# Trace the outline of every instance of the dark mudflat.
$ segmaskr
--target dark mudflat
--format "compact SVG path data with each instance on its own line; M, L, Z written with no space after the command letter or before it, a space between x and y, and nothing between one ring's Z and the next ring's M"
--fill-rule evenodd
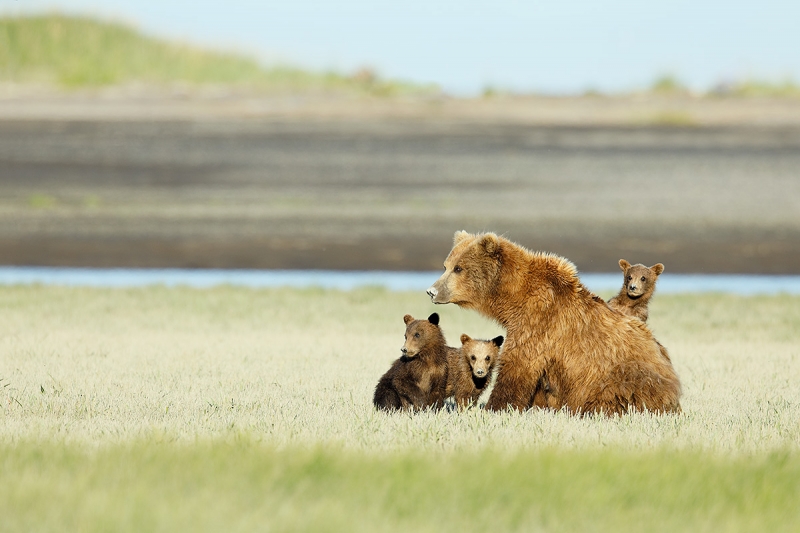
M495 231L531 248L552 251L572 259L582 271L616 271L618 258L649 264L663 262L669 272L800 273L800 129L789 127L579 127L391 119L321 121L301 118L289 120L141 121L60 121L0 120L0 263L20 265L428 270L441 268L455 230Z

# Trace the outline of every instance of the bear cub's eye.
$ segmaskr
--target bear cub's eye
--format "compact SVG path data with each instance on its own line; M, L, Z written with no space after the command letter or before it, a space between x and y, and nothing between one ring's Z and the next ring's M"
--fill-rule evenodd
M485 361L488 361L486 362L490 361L490 356L486 356L485 359Z
M463 269L458 265L456 265L453 270L456 273L461 273Z
M627 278L628 281L632 280L632 276L630 275L628 275Z
M415 333L415 338L419 338L420 336L420 334L419 333Z
M476 357L473 355L472 354L471 359L472 361L476 361Z
M647 279L644 277L645 276L641 277L641 281L643 282Z

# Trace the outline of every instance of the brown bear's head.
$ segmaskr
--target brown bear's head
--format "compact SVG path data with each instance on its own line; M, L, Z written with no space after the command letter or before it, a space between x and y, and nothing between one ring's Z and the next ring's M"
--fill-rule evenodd
M403 356L409 358L413 358L417 356L426 349L438 345L444 346L445 342L444 337L439 326L439 316L436 312L429 316L427 320L418 320L407 314L403 317L406 325L405 337L405 341L401 351Z
M502 345L504 340L504 336L498 336L489 341L472 339L466 334L461 334L462 352L469 364L473 374L477 378L486 378L490 373L499 355L499 350Z
M444 263L445 271L442 275L427 291L434 303L439 304L454 303L465 308L475 308L481 305L481 299L493 294L499 279L501 269L503 249L503 240L492 233L474 235L460 230L454 237L454 246Z
M653 293L658 276L664 271L664 264L658 263L651 267L647 267L642 264L631 265L628 261L620 258L619 265L624 274L624 282L623 287L628 297L632 299L638 299L645 295L649 296Z

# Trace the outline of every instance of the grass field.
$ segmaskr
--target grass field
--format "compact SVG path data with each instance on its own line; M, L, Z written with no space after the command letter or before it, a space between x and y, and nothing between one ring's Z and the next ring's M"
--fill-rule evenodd
M503 332L477 315L452 306L432 307L424 293L396 293L373 287L346 292L312 289L255 290L226 287L204 290L183 288L95 289L3 286L0 302L0 508L3 531L253 531L321 530L326 531L467 531L492 530L547 531L597 530L796 531L800 526L800 386L800 298L787 296L658 295L651 306L650 327L669 350L684 387L683 415L579 418L552 412L490 414L479 410L386 415L371 409L372 389L401 347L405 312L421 318L436 310L452 344L463 331L484 339Z

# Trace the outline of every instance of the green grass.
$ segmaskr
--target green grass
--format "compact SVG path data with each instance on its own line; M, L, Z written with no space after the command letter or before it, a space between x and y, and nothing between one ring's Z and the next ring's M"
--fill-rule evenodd
M52 14L43 16L0 17L0 81L20 83L41 82L68 88L95 87L133 83L164 85L179 83L199 85L206 84L245 86L255 89L301 91L315 90L354 91L380 95L390 95L408 92L430 91L431 87L423 87L361 75L349 76L333 73L315 73L289 66L266 68L253 58L239 53L229 53L207 50L191 45L150 37L125 24L78 17Z
M695 93L699 96L752 98L795 98L800 96L800 86L792 78L787 78L781 81L772 81L760 79L746 79L713 87L701 93ZM693 92L677 77L669 74L658 77L650 86L647 92L654 95L669 96L686 96Z
M773 82L753 79L740 82L733 85L726 93L733 96L746 97L775 98L800 97L800 86L793 80L788 78L780 82Z
M202 442L187 446L148 442L90 450L72 446L31 443L0 447L3 475L0 485L0 509L5 531L345 531L715 531L796 531L800 524L800 508L795 500L800 488L800 454L775 452L758 458L712 458L696 453L678 453L661 450L632 454L619 450L596 450L573 453L555 450L530 451L509 455L497 449L442 457L413 453L366 457L340 450L275 450L247 438L232 443Z
M687 94L689 91L687 87L675 76L670 74L665 74L656 79L652 84L650 88L650 93L671 95L680 94Z
M221 530L424 531L542 530L703 531L797 530L800 525L796 500L800 475L800 296L656 295L648 322L659 340L668 347L684 388L683 414L662 416L640 413L615 418L570 416L563 412L489 413L479 409L386 415L371 408L372 390L401 348L405 313L420 317L439 311L446 336L454 343L462 332L487 339L503 331L474 313L451 306L433 306L423 293L366 288L350 291L311 289L176 288L102 289L20 286L0 290L0 513L3 531L217 531Z

